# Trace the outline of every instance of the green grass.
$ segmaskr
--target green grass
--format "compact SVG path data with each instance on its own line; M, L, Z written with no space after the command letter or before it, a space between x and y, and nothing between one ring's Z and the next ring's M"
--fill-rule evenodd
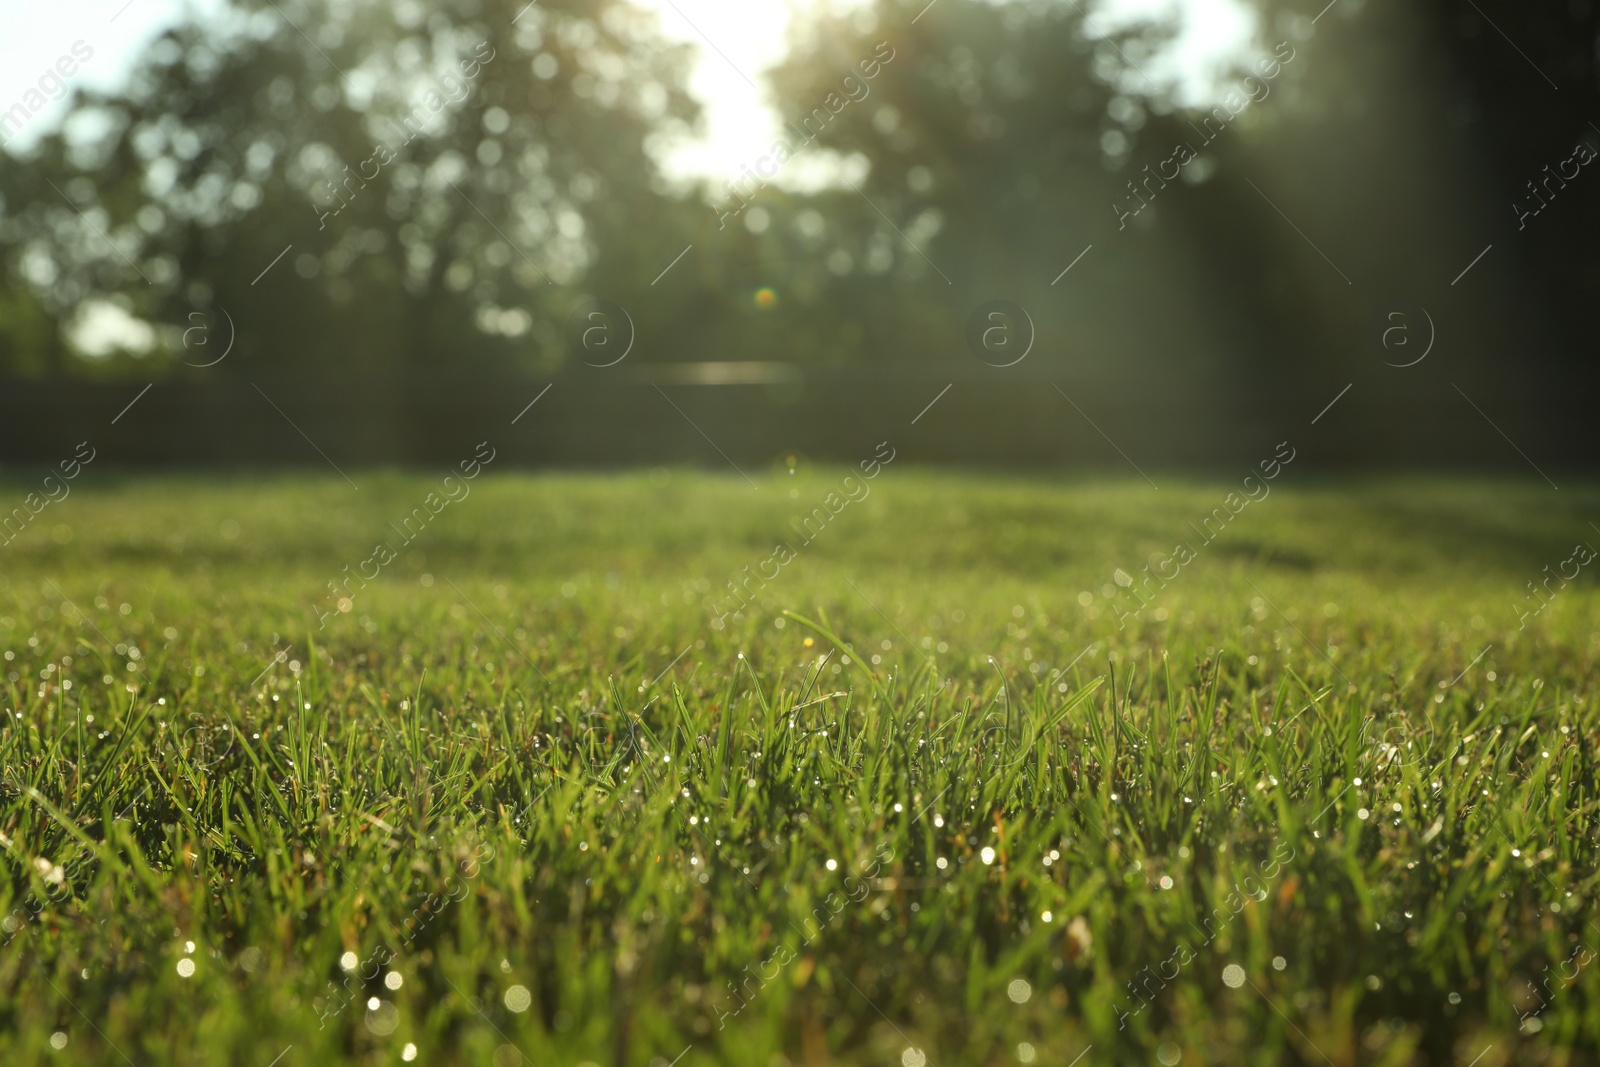
M1205 546L1190 528L1236 485L938 476L900 462L804 546L782 526L841 485L842 470L743 480L676 470L613 476L483 475L320 629L327 583L368 557L439 479L353 470L359 492L338 477L133 478L94 468L0 553L0 834L0 1064L399 1064L409 1043L419 1064L749 1065L1462 1064L1595 1063L1600 1043L1595 684L1600 618L1593 563L1519 629L1527 589L1599 533L1600 493L1584 487L1423 481L1311 485L1295 470ZM1124 628L1106 593L1182 540L1198 555ZM788 537L797 556L718 629L712 596ZM7 509L38 484L24 477L0 485Z

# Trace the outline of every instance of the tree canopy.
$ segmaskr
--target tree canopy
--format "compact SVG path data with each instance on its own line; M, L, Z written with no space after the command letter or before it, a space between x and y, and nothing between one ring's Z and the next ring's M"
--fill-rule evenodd
M971 317L993 300L1027 311L1034 369L1207 403L1285 386L1320 390L1382 365L1385 315L1418 308L1448 323L1454 363L1393 386L1397 395L1494 370L1514 350L1536 373L1496 387L1534 393L1554 375L1594 374L1581 357L1600 271L1584 234L1599 203L1574 174L1541 188L1548 171L1600 137L1585 115L1597 92L1596 15L1588 4L1461 10L1443 0L1405 7L1342 1L1318 14L1296 0L1260 0L1257 48L1222 77L1213 107L1182 106L1174 87L1146 76L1173 30L1153 23L1105 30L1078 4L1044 0L939 3L915 18L898 1L813 11L799 23L789 55L767 80L785 132L766 154L701 190L666 181L658 146L700 120L686 85L690 54L628 0L414 0L397 4L234 0L219 18L177 26L146 50L125 90L75 93L67 121L0 172L0 372L13 377L248 376L264 367L307 374L550 373L584 358L572 325L596 299L625 310L639 341L631 365L730 360L886 371L969 359ZM226 316L238 337L229 359L214 364L190 324ZM833 169L834 181L800 193L782 175L803 158ZM1469 287L1450 280L1487 244L1497 248ZM85 351L97 331L122 343Z

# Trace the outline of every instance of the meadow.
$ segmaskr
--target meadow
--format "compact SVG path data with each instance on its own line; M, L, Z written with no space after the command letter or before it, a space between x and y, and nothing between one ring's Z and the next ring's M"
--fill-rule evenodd
M424 473L132 475L97 464L0 554L0 1063L21 1064L531 1064L540 1067L753 1067L1180 1064L1584 1064L1600 1062L1596 671L1600 601L1584 545L1600 545L1600 488L1515 481L1318 481L1296 468L1204 541L1194 527L1236 484L931 472L899 460L801 544L794 523L837 491L846 470L528 474L490 468L407 539L398 527L440 484ZM1143 582L1181 543L1193 556L1157 586ZM38 480L13 476L0 493L20 501Z

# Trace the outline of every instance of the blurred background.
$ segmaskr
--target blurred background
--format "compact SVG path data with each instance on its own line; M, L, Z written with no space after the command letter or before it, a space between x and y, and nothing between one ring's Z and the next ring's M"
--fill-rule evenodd
M513 463L579 465L859 460L886 438L912 460L966 464L1207 467L1268 458L1280 440L1336 468L1466 466L1534 474L1594 465L1600 198L1600 21L1590 0L837 0L65 0L6 13L0 51L0 461L55 463L87 439L110 464L453 463L487 437Z

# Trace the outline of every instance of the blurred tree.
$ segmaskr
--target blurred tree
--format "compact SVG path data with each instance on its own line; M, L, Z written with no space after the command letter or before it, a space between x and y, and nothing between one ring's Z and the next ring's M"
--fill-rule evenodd
M640 268L639 218L661 221L646 138L665 127L696 122L696 108L682 90L686 53L658 39L651 17L622 0L552 0L531 6L509 0L449 0L351 5L308 0L282 4L239 0L213 20L180 26L152 44L123 93L79 93L64 126L0 174L0 241L15 294L0 311L8 373L71 370L57 336L39 326L40 313L83 326L114 318L107 306L160 328L154 338L170 366L204 364L220 352L224 309L239 332L234 355L215 372L244 374L259 368L356 372L558 361L567 357L561 321L582 297L576 282L617 280Z
M8 286L0 290L0 373L32 378L45 377L58 372L69 357L55 319L51 312L30 289Z
M1056 381L1106 423L1142 431L1179 411L1261 435L1284 425L1280 404L1313 414L1351 381L1364 382L1340 413L1395 456L1431 428L1405 416L1491 373L1498 402L1590 381L1587 328L1600 277L1589 241L1600 199L1575 186L1523 228L1511 207L1582 137L1600 138L1584 115L1597 90L1594 5L1402 4L1260 0L1259 49L1223 75L1218 109L1180 107L1174 87L1147 78L1171 32L1151 24L1099 24L1090 5L1046 0L907 6L898 0L809 9L770 85L785 126L780 141L701 198L667 186L654 165L662 139L698 121L684 84L688 55L627 0L401 0L397 4L235 0L220 17L175 29L152 45L125 92L78 94L65 125L0 172L0 372L15 375L201 374L237 329L234 353L207 375L361 376L360 396L375 404L396 382L517 369L545 372L574 360L571 317L592 296L621 303L640 333L630 363L749 359L868 369L886 378L964 368L993 382ZM1026 308L1038 338L1027 365L992 376L967 349L966 329L980 305L998 298ZM1377 343L1394 309L1437 311L1441 355L1401 376ZM1495 249L1459 287L1450 281L1492 241ZM1359 414L1370 396L1392 405Z
M1544 4L1430 2L1422 4L1257 0L1260 44L1289 41L1301 56L1270 105L1271 135L1219 143L1218 170L1210 192L1228 207L1192 220L1210 247L1240 270L1232 280L1255 299L1260 343L1246 345L1263 380L1287 385L1320 379L1328 396L1353 380L1360 386L1345 407L1375 451L1405 456L1436 428L1411 417L1446 396L1462 417L1496 434L1459 396L1493 397L1491 409L1522 424L1518 432L1558 438L1573 429L1550 421L1549 392L1594 380L1586 325L1600 288L1600 263L1586 234L1594 232L1600 200L1575 190L1555 205L1564 221L1520 228L1512 208L1545 165L1568 157L1579 140L1600 144L1600 130L1587 125L1597 87L1596 13L1590 0ZM1383 350L1381 340L1399 312L1415 327L1426 307L1439 342L1426 362L1398 373L1393 366L1421 353L1421 344L1405 353Z
M1600 304L1600 256L1593 238L1600 230L1600 172L1585 164L1570 191L1559 177L1546 189L1544 183L1580 142L1600 149L1600 8L1591 0L1527 3L1488 0L1465 8L1448 0L1432 0L1420 7L1448 60L1438 70L1447 97L1443 120L1476 148L1473 165L1488 191L1479 220L1507 257L1530 319L1539 322L1552 344L1537 357L1536 393L1600 387L1592 334L1595 307ZM1524 220L1518 213L1531 209L1539 213Z
M1173 86L1152 81L1143 71L1170 39L1170 31L1151 23L1102 28L1077 5L1038 0L1003 4L943 4L928 9L913 23L903 5L883 1L864 13L830 13L811 23L774 79L788 128L799 140L821 127L809 152L832 152L842 173L859 175L838 189L800 205L767 189L756 198L784 215L799 237L773 226L766 237L816 249L801 257L807 311L825 305L838 313L788 324L817 349L878 359L973 359L963 339L970 315L987 300L1009 300L1028 310L1039 340L1025 373L1055 372L1062 382L1093 383L1136 420L1155 398L1197 406L1220 400L1252 330L1239 293L1226 287L1230 266L1196 241L1192 223L1218 203L1208 184L1216 155L1175 102ZM862 79L861 62L888 55L862 100L839 105ZM853 327L848 350L825 333L841 321ZM1229 136L1250 137L1251 121ZM831 101L839 114L822 122Z
M1510 350L1550 347L1552 313L1571 337L1600 280L1583 228L1551 227L1487 270L1483 290L1450 292L1450 281L1486 244L1515 230L1509 205L1586 127L1576 109L1595 95L1596 17L1593 3L1507 6L1504 19L1447 3L1408 5L1261 0L1257 50L1221 76L1215 107L1178 107L1171 88L1144 75L1170 34L1141 24L1106 33L1078 4L1019 0L1003 4L939 4L911 23L904 5L881 1L864 13L827 10L812 20L773 79L788 128L807 153L831 152L858 184L801 201L746 177L731 181L724 205L760 204L763 241L789 250L769 257L800 298L784 325L789 337L840 359L959 353L963 319L980 300L1004 296L1036 310L1044 353L1122 368L1124 385L1193 369L1218 376L1223 391L1256 406L1279 387L1317 391L1383 364L1377 342L1390 309L1447 308L1456 367L1486 365ZM856 103L844 82L881 41L895 53ZM1178 182L1151 181L1181 144L1196 150ZM1059 287L1049 281L1088 244L1095 250ZM1541 74L1545 65L1578 99L1564 102ZM1573 217L1587 220L1600 204L1591 196ZM1399 396L1412 387L1384 381Z

